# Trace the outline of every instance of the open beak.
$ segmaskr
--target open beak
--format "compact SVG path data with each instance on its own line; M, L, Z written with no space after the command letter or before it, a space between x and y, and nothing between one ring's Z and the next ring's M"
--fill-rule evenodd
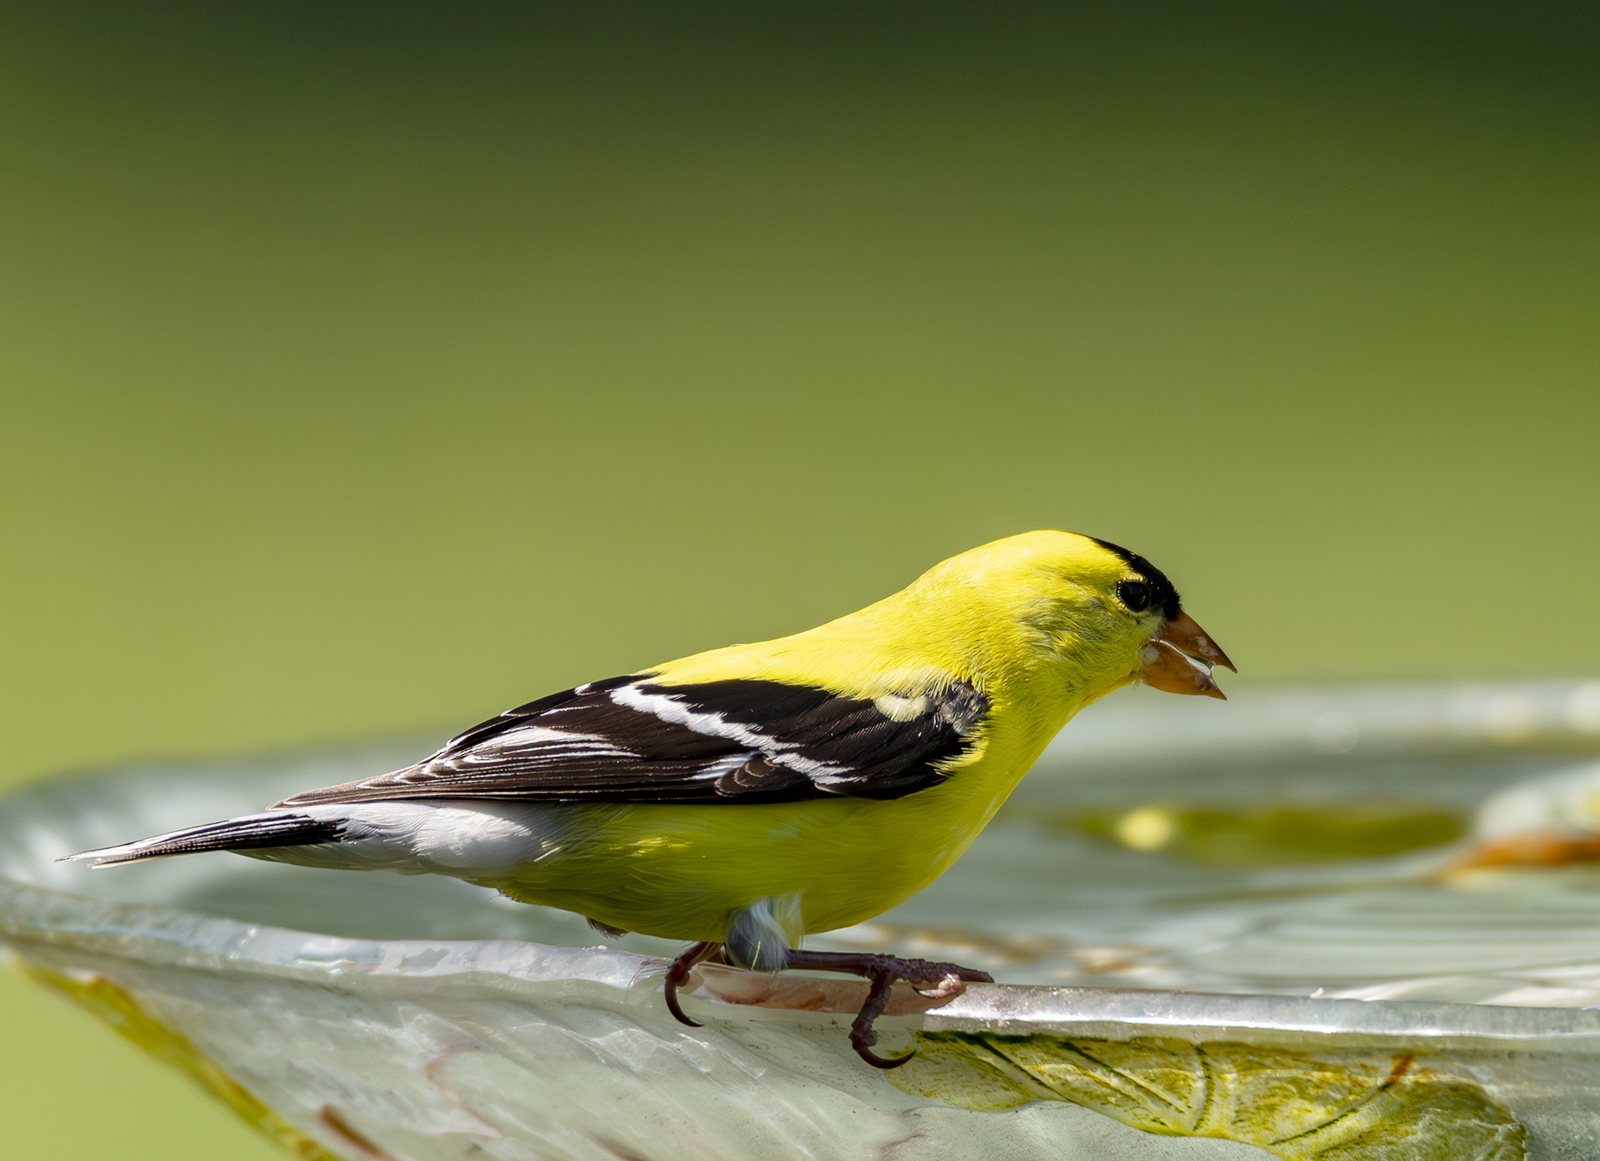
M1211 676L1213 667L1220 665L1237 672L1236 667L1192 618L1180 612L1178 616L1167 621L1163 628L1142 651L1139 675L1145 684L1162 691L1190 695L1203 695L1225 699L1224 695Z

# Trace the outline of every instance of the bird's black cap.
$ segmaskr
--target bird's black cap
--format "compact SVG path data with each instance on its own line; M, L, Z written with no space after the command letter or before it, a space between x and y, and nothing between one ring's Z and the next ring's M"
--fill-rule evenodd
M1178 616L1181 610L1180 595L1164 573L1140 555L1113 543L1091 537L1095 543L1119 557L1151 587L1152 593L1151 605L1160 606L1164 615L1169 621Z

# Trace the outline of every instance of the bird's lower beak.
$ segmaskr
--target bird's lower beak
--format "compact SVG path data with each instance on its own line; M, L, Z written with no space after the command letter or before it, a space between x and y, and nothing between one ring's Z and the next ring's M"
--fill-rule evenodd
M1211 676L1213 667L1220 665L1237 672L1236 667L1194 620L1183 612L1170 619L1159 634L1142 650L1139 674L1144 683L1156 689L1179 694L1202 695L1225 699L1224 695Z

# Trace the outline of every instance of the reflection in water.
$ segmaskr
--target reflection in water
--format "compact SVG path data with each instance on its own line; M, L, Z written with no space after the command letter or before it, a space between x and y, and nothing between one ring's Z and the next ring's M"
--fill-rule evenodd
M1423 802L1376 802L1305 804L1264 803L1224 809L1173 803L1141 805L1129 810L1092 810L1067 813L1049 821L1061 828L1113 840L1135 850L1165 850L1203 862L1268 865L1378 858L1454 841L1464 833L1467 821L1459 810Z

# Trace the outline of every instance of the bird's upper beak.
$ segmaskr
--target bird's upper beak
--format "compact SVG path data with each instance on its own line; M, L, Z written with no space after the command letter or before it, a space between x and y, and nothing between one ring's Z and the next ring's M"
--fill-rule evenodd
M1162 691L1191 695L1199 694L1225 699L1224 695L1211 676L1212 669L1218 664L1236 672L1236 668L1226 655L1190 616L1180 612L1178 616L1167 621L1162 629L1142 650L1139 674L1145 684Z

